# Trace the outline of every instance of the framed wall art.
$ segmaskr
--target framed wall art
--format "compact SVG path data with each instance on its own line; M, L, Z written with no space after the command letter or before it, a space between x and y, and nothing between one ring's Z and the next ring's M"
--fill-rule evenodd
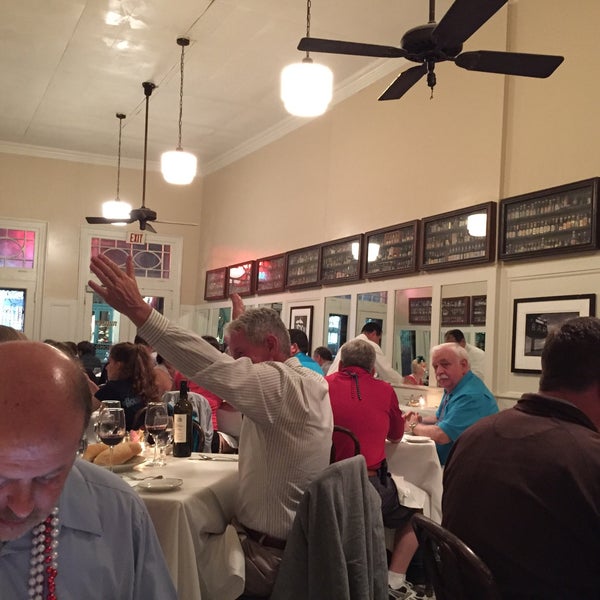
M363 254L362 265L364 278L390 277L417 271L417 263L418 245L417 247L419 221L415 220L406 223L376 230L365 233L364 241L366 250Z
M219 300L227 298L227 268L225 267L206 271L204 299L208 301L211 300Z
M330 284L345 283L349 281L359 280L361 273L361 258L363 238L363 234L358 234L327 243L321 244L320 282L323 284Z
M464 325L470 324L470 296L462 296L464 297L443 298L441 301L441 326Z
M410 324L431 324L432 306L432 298L429 297L408 298L409 306L409 313L408 320Z
M471 297L471 325L486 325L487 301L487 295L475 295Z
M547 335L552 328L559 326L568 319L580 316L595 316L596 294L581 294L580 295L560 296L520 299L514 299L511 371L521 373L541 373L541 355Z
M320 245L311 246L287 252L287 261L285 287L289 290L315 287L319 287Z
M290 307L290 314L289 329L298 329L304 331L307 336L309 344L309 349L312 348L312 329L313 313L314 307L312 306Z
M489 202L467 208L457 210L421 219L420 253L420 269L427 270L455 268L495 261L496 203Z
M228 287L227 294L230 295L236 293L242 296L247 296L252 295L255 291L255 277L256 261L252 260L234 265L228 267L227 271L228 275Z
M501 200L500 205L500 220L498 250L498 257L504 261L593 250L598 247L598 185L600 178L590 179Z
M285 288L286 254L279 254L279 255L262 258L257 260L256 277L256 284L255 289L258 294L263 294L283 291Z

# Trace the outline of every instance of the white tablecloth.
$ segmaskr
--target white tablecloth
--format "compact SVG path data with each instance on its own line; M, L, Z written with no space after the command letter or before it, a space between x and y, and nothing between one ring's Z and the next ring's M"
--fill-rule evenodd
M442 470L436 450L435 443L431 441L424 443L411 443L404 438L399 444L386 441L386 453L389 471L392 475L397 485L400 496L404 489L407 493L401 501L404 505L423 509L424 514L437 522L441 524ZM405 486L405 481L417 487ZM419 490L423 491L427 496L420 495Z
M168 457L167 467L140 467L138 473L183 479L182 488L162 493L140 491L156 529L169 569L177 590L179 600L234 600L244 591L244 557L235 529L228 525L233 515L237 491L237 461L231 461L232 455L214 455L218 457L226 457L231 460L209 460L205 461Z

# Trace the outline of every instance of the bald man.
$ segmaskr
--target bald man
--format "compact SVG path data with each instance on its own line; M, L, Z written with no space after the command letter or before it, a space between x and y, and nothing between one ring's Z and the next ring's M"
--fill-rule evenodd
M99 467L74 458L91 412L91 398L85 375L77 364L54 347L37 342L12 341L0 344L0 514L0 587L2 598L58 598L62 600L119 598L124 599L176 599L176 594L168 573L154 529L142 501L133 490L116 476Z

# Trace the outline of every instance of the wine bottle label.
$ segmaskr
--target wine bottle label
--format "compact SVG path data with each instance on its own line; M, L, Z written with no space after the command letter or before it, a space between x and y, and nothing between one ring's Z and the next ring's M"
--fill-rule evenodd
M173 433L174 444L181 443L186 443L190 440L187 439L187 419L189 418L187 414L174 414Z

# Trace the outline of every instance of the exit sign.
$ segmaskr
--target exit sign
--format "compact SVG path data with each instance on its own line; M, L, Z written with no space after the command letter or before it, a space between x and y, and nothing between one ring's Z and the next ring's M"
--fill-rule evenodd
M129 232L129 240L128 238L129 243L134 244L141 244L145 243L145 233L141 232Z

